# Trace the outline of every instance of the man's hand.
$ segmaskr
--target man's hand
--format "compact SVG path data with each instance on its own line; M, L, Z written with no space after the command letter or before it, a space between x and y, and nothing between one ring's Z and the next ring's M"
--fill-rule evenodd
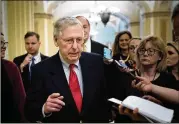
M23 72L23 68L28 64L29 64L32 58L32 55L30 54L28 54L25 58L23 62L22 62L20 66L21 72Z
M50 95L47 99L46 103L44 105L44 113L46 114L54 112L57 112L61 110L64 105L65 107L65 103L62 101L64 97L62 95L61 97L59 93L54 93Z
M132 87L137 89L141 91L147 92L151 92L152 90L152 84L147 78L143 77L136 76L138 77L136 78L140 80L139 83L136 84L136 80L133 80L132 83Z
M108 65L112 63L113 61L113 59L111 59L103 58L104 63Z

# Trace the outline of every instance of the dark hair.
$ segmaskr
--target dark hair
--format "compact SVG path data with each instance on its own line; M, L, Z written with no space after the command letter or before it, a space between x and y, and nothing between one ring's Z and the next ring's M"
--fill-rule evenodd
M90 26L90 24L88 20L88 19L83 16L76 16L77 20L79 18L83 18L87 21L89 26Z
M1 31L1 35L4 36L4 35Z
M142 40L142 39L138 37L134 37L130 39L130 41L135 40Z
M25 34L24 39L28 39L27 38L32 36L36 36L36 37L39 42L40 38L40 37L38 33L30 31L29 31Z
M178 14L179 16L179 2L174 8L173 10L171 19L173 20L175 16L176 17Z
M113 44L113 55L115 55L119 53L120 51L121 53L121 50L119 46L119 39L123 34L127 34L131 40L132 36L132 34L128 31L122 31L120 32L116 35L115 40Z

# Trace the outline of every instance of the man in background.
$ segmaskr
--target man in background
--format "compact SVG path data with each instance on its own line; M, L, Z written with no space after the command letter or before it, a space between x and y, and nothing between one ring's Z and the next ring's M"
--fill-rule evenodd
M84 47L84 51L88 52L97 53L103 56L104 54L104 50L105 46L106 48L108 47L98 42L94 41L91 39L90 38L90 25L89 21L85 18L86 17L80 16L75 17L82 23L84 30L84 41L85 39Z
M25 43L25 48L27 52L26 54L19 56L15 58L14 58L13 62L17 65L20 70L22 77L24 85L24 86L26 93L28 89L30 84L31 76L31 67L45 59L48 58L48 57L40 53L39 50L41 42L40 43L40 38L39 34L38 34L35 32L27 32L24 37Z

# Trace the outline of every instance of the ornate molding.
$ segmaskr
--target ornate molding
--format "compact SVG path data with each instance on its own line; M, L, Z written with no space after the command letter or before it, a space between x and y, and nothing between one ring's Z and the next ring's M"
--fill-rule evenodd
M42 13L34 13L34 17L37 18L50 19L54 16L52 14Z
M166 16L170 17L171 16L171 12L146 12L148 13L144 13L142 16L145 18L158 17L162 16Z
M132 26L139 26L140 24L140 22L130 22L129 25Z

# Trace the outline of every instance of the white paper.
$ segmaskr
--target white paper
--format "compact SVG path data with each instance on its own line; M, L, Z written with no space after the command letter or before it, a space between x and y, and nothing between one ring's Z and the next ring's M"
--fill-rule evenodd
M142 98L134 96L128 96L122 103L122 105L130 109L135 110L133 109L137 108L139 109L139 113L146 116L159 122L165 123L173 121L172 120L174 111L171 109L166 108L160 105L155 103L148 100L146 100Z
M107 100L109 101L120 105L120 104L123 102L119 100L114 98L111 98Z

